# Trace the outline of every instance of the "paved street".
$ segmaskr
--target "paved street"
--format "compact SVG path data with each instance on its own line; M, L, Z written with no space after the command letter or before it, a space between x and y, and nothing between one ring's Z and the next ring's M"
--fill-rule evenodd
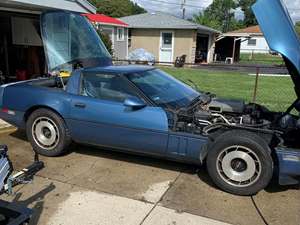
M35 213L32 224L131 224L141 224L145 225L156 224L172 225L187 224L221 224L225 223L246 225L251 224L264 224L263 218L268 224L281 225L291 225L300 224L300 192L299 187L293 187L283 188L273 184L253 198L234 196L223 192L215 188L206 173L205 168L198 168L173 162L124 154L80 145L73 144L70 148L70 152L62 157L52 158L40 157L45 163L46 168L40 172L32 184L17 187L18 194L11 197L0 196L8 200L15 201L35 209ZM14 164L16 169L21 169L31 163L33 159L33 153L24 133L12 130L0 133L0 143L9 145L9 154Z

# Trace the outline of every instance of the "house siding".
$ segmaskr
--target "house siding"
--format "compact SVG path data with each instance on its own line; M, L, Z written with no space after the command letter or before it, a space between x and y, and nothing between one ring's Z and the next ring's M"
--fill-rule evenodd
M214 61L215 47L215 43L217 36L216 34L210 34L209 37L209 44L208 49L207 62L210 63Z
M189 63L194 63L195 61L196 46L197 32L196 30L176 30L175 32L175 36L174 55L174 59L176 59L176 57L184 55L187 55L186 62Z
M166 31L166 28L162 30L158 29L131 29L131 47L129 48L129 52L139 48L142 48L154 55L157 61L159 60L160 42L160 31ZM196 41L197 30L173 30L169 29L168 31L174 31L174 44L173 59L175 60L177 56L187 55L186 62L189 63L194 63L195 59Z
M128 28L124 28L124 40L122 41L118 41L117 35L117 29L122 27L113 26L109 25L104 25L100 24L99 27L99 29L103 29L108 31L111 30L112 30L113 33L112 38L113 56L114 58L122 60L127 59L128 55Z
M132 29L131 32L131 45L129 49L129 53L130 52L136 49L142 48L144 49L155 56L156 60L160 59L159 58L160 35L160 30L156 29Z
M128 28L124 28L124 40L122 41L118 41L117 35L117 27L114 27L114 57L122 60L127 59L128 55Z
M240 52L243 53L268 53L270 49L264 37L260 36L257 36L252 38L252 39L256 39L256 45L254 46L248 45L248 41L244 38L241 42L241 47Z

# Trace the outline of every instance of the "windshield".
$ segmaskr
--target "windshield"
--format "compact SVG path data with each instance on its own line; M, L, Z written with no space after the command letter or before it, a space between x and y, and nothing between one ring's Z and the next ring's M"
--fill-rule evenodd
M171 76L164 72L158 69L135 73L127 75L128 79L131 81L139 88L153 101L160 106L165 106L177 109L188 106L192 101L200 95L200 93L196 91L187 85L177 80Z
M45 47L48 64L48 68L49 72L56 70L72 71L73 69L74 63L78 63L85 67L104 66L106 63L111 64L111 57L93 26L88 22L86 18L78 14L64 11L54 11L45 13L42 16L42 22L41 24L43 40Z

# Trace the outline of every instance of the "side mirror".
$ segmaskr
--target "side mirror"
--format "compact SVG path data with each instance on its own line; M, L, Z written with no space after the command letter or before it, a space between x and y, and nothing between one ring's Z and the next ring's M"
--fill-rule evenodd
M124 105L124 106L129 107L133 109L140 109L145 107L146 105L142 100L136 97L130 97L126 99L125 98Z

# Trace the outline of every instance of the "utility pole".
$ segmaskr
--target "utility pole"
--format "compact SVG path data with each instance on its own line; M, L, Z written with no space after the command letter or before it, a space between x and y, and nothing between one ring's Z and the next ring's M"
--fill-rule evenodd
M186 7L185 9L186 0L182 0L181 6L182 12L182 18L185 19L185 17Z

